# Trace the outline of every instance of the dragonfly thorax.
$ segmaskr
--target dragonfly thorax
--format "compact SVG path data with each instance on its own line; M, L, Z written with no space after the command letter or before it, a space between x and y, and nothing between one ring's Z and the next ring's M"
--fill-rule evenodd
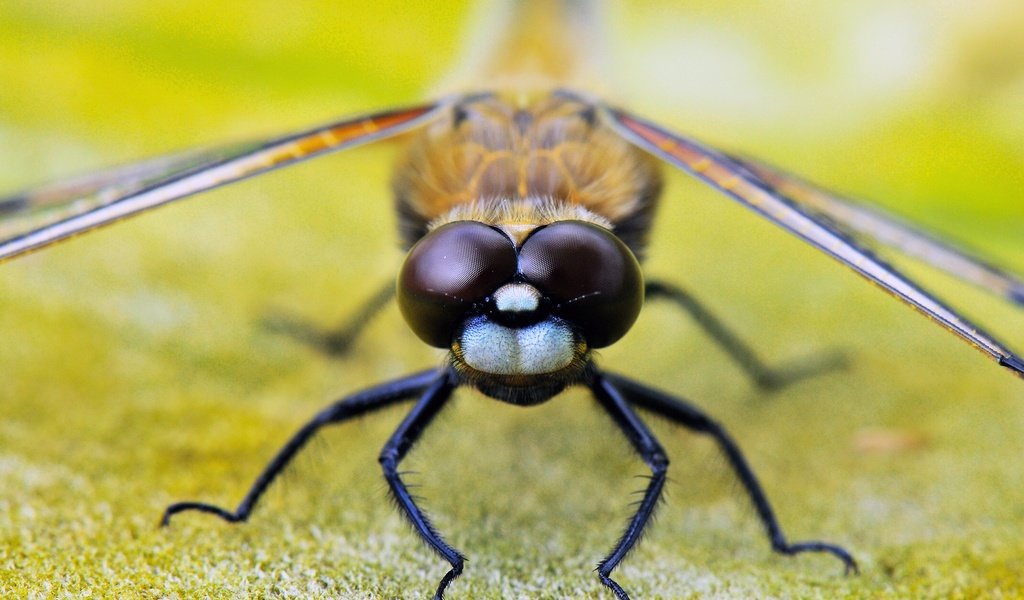
M640 257L662 182L655 161L611 130L597 115L597 108L586 102L557 92L524 99L494 95L468 97L452 106L447 113L417 136L396 170L393 187L400 216L403 241L410 247L429 230L432 223L462 206L501 199L512 202L550 200L585 210L601 219Z

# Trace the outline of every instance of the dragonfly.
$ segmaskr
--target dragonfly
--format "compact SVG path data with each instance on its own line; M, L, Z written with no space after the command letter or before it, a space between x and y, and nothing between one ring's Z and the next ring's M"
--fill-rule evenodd
M457 389L470 388L497 401L526 406L548 402L570 387L585 387L650 469L650 478L622 536L598 564L597 577L618 599L630 597L612 573L640 540L665 487L670 459L637 411L651 412L715 441L747 494L775 552L785 555L823 553L835 557L847 572L857 572L857 562L846 548L820 540L792 541L785 533L760 482L737 443L722 426L693 403L597 365L593 351L615 344L630 330L647 300L662 299L687 312L760 388L778 388L836 366L827 360L787 369L767 366L714 312L677 284L645 278L642 263L654 212L662 190L662 166L683 171L847 267L974 348L1011 374L1024 378L1024 358L885 260L873 247L902 252L1018 306L1024 306L1024 279L903 219L800 178L760 160L716 148L603 99L588 84L595 14L575 2L520 2L507 30L495 44L494 58L479 71L489 88L453 91L413 105L363 114L274 137L157 157L0 198L0 262L11 260L169 203L321 156L395 137L408 142L393 179L399 235L407 255L393 286L381 291L350 324L334 332L316 332L285 320L280 327L331 352L342 352L374 311L394 299L411 331L426 344L447 351L445 364L355 392L325 407L287 440L234 509L194 500L169 505L160 519L165 527L179 514L198 510L237 524L250 518L267 489L321 429L401 403L413 405L379 454L384 477L399 510L420 538L449 565L433 594L440 599L465 568L465 555L445 540L407 486L398 467Z

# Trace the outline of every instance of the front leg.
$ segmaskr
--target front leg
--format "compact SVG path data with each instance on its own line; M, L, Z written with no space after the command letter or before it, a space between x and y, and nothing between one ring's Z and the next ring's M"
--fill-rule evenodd
M757 478L738 446L721 426L695 407L678 399L618 375L605 374L609 386L619 389L630 404L656 413L691 430L710 435L717 442L748 494L766 531L774 551L786 555L794 555L805 552L823 552L833 555L842 561L846 572L858 572L857 563L845 549L837 545L816 541L792 542L788 541L767 498Z
M651 470L652 474L647 487L635 513L622 536L610 553L598 564L598 574L602 583L611 589L619 600L628 600L628 595L620 585L610 577L611 573L639 540L656 506L664 486L667 469L669 462L661 445L632 409L628 405L622 394L599 373L595 373L587 384L601 405L608 413L630 441L634 448Z
M423 540L451 565L451 569L442 577L434 596L435 600L441 600L448 585L462 573L465 559L462 554L444 541L435 529L426 515L417 505L404 483L398 470L398 466L409 450L445 404L458 382L453 371L447 371L446 375L434 382L387 442L380 454L379 460L391 492L399 508Z

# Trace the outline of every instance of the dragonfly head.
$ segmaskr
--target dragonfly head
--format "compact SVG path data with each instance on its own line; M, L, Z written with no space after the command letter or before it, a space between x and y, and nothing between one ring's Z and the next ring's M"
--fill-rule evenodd
M643 280L638 261L626 245L605 227L581 220L564 220L536 227L526 235L512 237L499 227L471 219L450 222L433 229L412 247L399 274L397 284L397 299L403 316L417 336L430 345L450 350L450 361L467 380L492 397L520 404L542 402L582 377L590 360L590 350L610 345L622 337L635 322L643 302Z

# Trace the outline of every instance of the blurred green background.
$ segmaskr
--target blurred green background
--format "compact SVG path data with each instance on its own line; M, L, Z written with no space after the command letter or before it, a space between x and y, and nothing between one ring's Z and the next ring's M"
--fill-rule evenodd
M432 591L446 566L420 544L388 504L376 461L377 450L403 415L400 409L329 431L300 457L246 525L233 527L201 515L181 515L167 531L155 527L164 504L191 497L233 506L289 433L334 397L441 361L408 332L393 306L376 319L349 359L334 362L258 326L262 316L280 309L329 325L352 313L400 264L387 184L395 146L383 144L316 161L210 193L0 267L0 597L423 597ZM1024 594L1024 404L1024 386L971 349L817 253L713 193L673 173L654 234L647 271L692 288L776 365L831 348L849 353L853 366L768 396L758 391L683 317L666 305L650 305L631 334L599 357L602 364L690 398L728 426L750 457L792 538L820 537L846 545L862 563L863 575L848 578L830 557L773 557L734 477L708 441L654 422L673 459L667 502L643 544L617 573L636 598L781 597L1016 597ZM744 3L718 2L632 2L608 7L617 101L673 127L780 164L835 188L876 201L1024 271L1024 7L1016 0L976 2L898 1ZM416 101L457 57L470 2L57 2L8 0L0 5L0 189L10 189L184 147L278 133L345 114ZM529 411L505 406L470 392L460 394L406 463L438 526L471 559L451 598L610 597L590 571L617 537L643 466L583 392L574 391ZM913 264L900 263L1016 347L1024 347L1024 315L986 296Z

